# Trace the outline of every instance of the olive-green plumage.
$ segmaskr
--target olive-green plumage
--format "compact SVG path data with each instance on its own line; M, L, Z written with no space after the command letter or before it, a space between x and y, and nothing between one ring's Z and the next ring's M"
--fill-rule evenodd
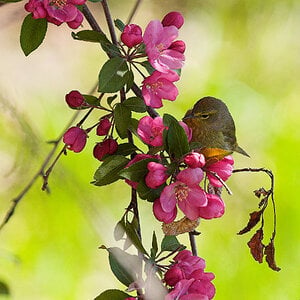
M233 119L225 103L218 99L209 96L201 99L195 104L193 108L186 113L183 120L193 130L192 141L199 143L201 148L217 148L225 150L231 153L234 151L244 155L249 156L242 148L238 146L236 139L235 126Z

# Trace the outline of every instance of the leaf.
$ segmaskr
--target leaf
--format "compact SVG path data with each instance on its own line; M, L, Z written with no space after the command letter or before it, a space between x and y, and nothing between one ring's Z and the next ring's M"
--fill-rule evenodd
M123 217L116 225L114 229L114 237L116 241L118 241L122 239L125 233L125 221Z
M263 238L263 231L262 229L258 229L247 244L250 249L252 255L254 259L260 263L262 263L263 260L264 246L262 242Z
M169 236L165 235L161 243L161 251L174 251L180 249L183 245L179 243L178 238L177 240L176 236Z
M124 144L119 144L118 147L117 151L115 153L116 155L120 155L125 156L129 155L133 153L137 150L139 149L133 144L131 143L122 143Z
M47 21L45 18L37 19L33 19L32 14L28 14L25 18L22 24L20 36L20 41L21 47L25 55L26 56L27 56L36 49L40 46L44 39L47 31Z
M97 186L101 186L109 184L119 179L119 173L126 165L126 164L130 161L123 156L119 155L110 155L112 156L108 156L96 171L94 175L94 177L95 181L91 183Z
M105 44L111 44L111 42L107 39L106 35L100 32L92 30L81 30L83 31L76 32L72 32L71 35L73 38L73 39L78 40L90 42Z
M158 249L157 237L156 236L155 231L153 231L152 240L151 256L151 258L153 258L154 259L157 253Z
M114 19L114 23L117 28L122 32L123 32L125 25L120 19L116 19L115 21Z
M147 70L147 71L150 76L155 70L152 66L149 61L145 61L140 64Z
M261 210L259 211L255 211L251 213L250 214L250 218L246 227L239 231L238 234L241 235L247 232L248 232L259 222L263 211Z
M83 95L84 98L87 103L93 106L99 106L100 102L100 101L97 97L90 95Z
M112 95L114 96L107 97L107 103L110 107L112 103L117 97L117 95Z
M100 92L109 93L113 93L118 91L123 87L124 87L127 82L128 78L127 79L129 70L127 65L126 60L120 57L114 57L110 59L105 63L100 71L99 76L99 86L98 91Z
M132 111L136 112L140 112L141 113L146 112L147 108L144 102L141 98L137 97L132 97L127 99L122 103L125 107L126 107Z
M128 222L125 226L125 230L127 235L130 239L132 243L137 249L138 250L142 253L148 255L147 252L142 244L142 243L139 237L135 228L134 224Z
M275 271L279 271L282 269L276 265L275 258L275 249L273 240L270 241L270 242L265 248L264 252L267 263L268 263L269 267Z
M124 300L129 297L131 296L122 291L115 289L111 289L103 292L94 299L95 300Z
M133 70L129 70L128 74L127 72L126 81L126 93L131 89L134 83L134 75L132 71Z
M157 161L157 159L152 158L148 158L139 161L131 165L120 172L119 175L124 178L133 181L138 182L144 178L144 177L148 172L147 166L149 162L153 161Z
M1 281L0 282L0 295L10 295L10 291L8 286L5 282Z
M114 110L114 116L116 129L120 137L123 139L127 137L127 132L129 125L130 127L131 119L131 111L121 103L117 103Z
M115 247L111 247L113 248L106 248L109 252L109 263L112 271L118 280L125 285L128 286L137 279L137 275L139 271L139 265L140 267L139 258L135 255L131 255L127 253L119 248Z
M163 185L156 189L152 189L147 186L144 181L145 180L140 180L137 189L138 194L141 199L146 200L150 202L154 202L157 198L159 198L162 191L165 186L166 185Z
M189 145L187 136L184 130L177 120L172 116L168 114L164 114L163 119L164 125L168 127L168 129L164 131L164 138L165 148L170 155L170 156L174 156L176 158L180 158L185 154L189 152Z

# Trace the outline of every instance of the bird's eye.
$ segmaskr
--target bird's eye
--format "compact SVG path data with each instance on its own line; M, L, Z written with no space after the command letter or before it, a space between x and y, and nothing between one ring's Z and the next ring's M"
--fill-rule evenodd
M208 119L209 118L209 114L202 114L200 115L201 119Z

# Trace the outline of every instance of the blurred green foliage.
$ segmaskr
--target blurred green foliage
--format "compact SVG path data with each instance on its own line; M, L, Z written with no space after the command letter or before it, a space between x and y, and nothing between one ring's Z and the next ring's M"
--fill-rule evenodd
M171 10L179 10L184 14L186 22L179 35L187 43L186 62L179 85L180 94L175 103L166 102L160 113L172 113L179 119L201 96L210 95L224 99L235 118L239 143L251 156L251 160L235 154L236 167L266 167L274 170L278 222L276 246L277 263L283 269L278 273L271 271L266 264L260 265L251 258L246 243L251 237L235 235L248 221L248 213L256 209L257 203L252 191L264 185L268 188L268 180L261 174L236 174L227 182L234 194L230 197L223 192L227 207L225 216L220 219L201 222L199 229L202 234L197 238L199 255L207 260L207 270L215 273L216 299L259 299L266 300L299 299L300 291L299 275L300 255L299 221L300 207L298 200L299 175L300 121L299 86L300 70L300 2L296 0L274 1L244 0L214 1L143 1L134 21L144 26L152 19L158 19ZM60 160L49 180L51 194L40 191L40 179L21 202L9 224L0 232L0 281L8 285L12 299L74 300L92 299L105 289L121 287L110 272L106 252L98 249L98 245L114 246L113 229L129 200L129 188L121 182L107 187L95 187L89 184L99 163L91 155L95 138L91 136L88 146L82 154L69 153ZM44 43L37 52L25 58L18 43L18 34L24 15L22 2L1 7L0 36L1 45L0 68L0 123L1 133L0 146L1 184L0 215L2 219L12 200L30 179L51 147L45 142L58 136L73 113L64 105L64 95L72 89L77 89L87 94L94 85L101 65L106 61L98 46L72 40L68 28L51 25ZM154 229L161 238L160 224L150 215L151 205L141 201L142 226L146 247L151 248L149 237ZM134 1L110 1L113 16L125 21ZM271 231L272 218L271 212L266 218L266 225ZM96 16L101 19L98 6L95 10ZM182 242L188 242L187 237L179 237Z

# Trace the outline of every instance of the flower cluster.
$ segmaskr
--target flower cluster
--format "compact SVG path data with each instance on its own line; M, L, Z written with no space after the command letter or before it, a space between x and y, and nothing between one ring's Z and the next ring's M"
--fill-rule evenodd
M211 282L215 277L213 273L204 272L205 266L205 260L197 256L193 256L191 252L187 250L183 250L177 254L174 258L175 262L165 274L164 279L167 285L171 287L172 289L165 298L165 300L190 300L194 299L203 300L208 300L213 298L215 294L215 287Z
M162 107L162 99L174 101L178 95L178 91L174 83L179 80L179 76L174 70L182 69L185 58L183 53L185 52L185 43L180 40L176 40L179 28L183 25L184 21L183 16L177 12L170 12L165 16L161 22L158 20L154 20L149 23L146 28L144 34L142 34L142 30L138 25L134 24L126 25L121 35L121 40L126 46L130 48L138 46L142 43L144 43L147 56L149 62L154 69L154 72L149 76L144 79L142 87L142 93L146 105L156 108Z
M79 27L83 21L83 15L77 7L79 5L83 5L87 0L29 0L25 5L26 11L31 12L34 19L46 18L48 22L52 23L59 26L63 23L67 23L70 28L75 29Z

